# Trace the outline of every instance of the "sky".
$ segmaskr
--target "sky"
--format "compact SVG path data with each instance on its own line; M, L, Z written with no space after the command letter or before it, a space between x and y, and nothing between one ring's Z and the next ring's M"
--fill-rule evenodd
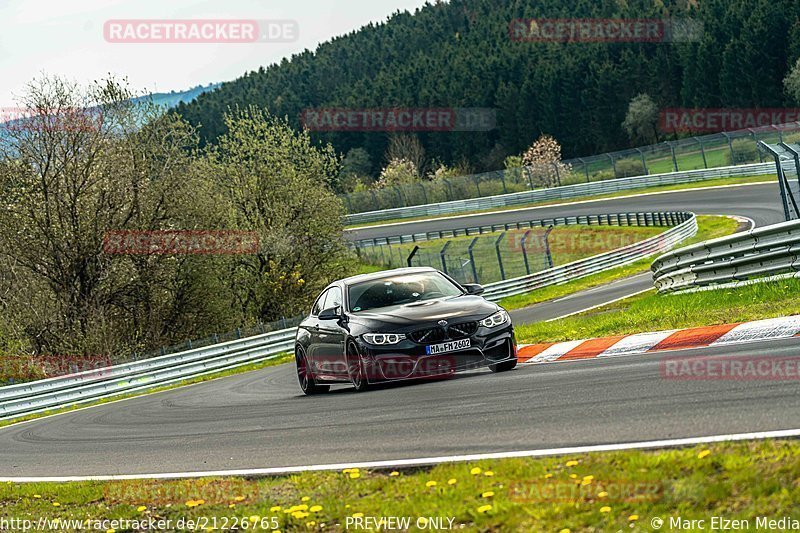
M234 79L247 72L275 62L334 37L357 29L371 21L380 22L398 10L414 10L424 4L423 0L0 0L0 107L11 106L30 80L43 74L56 74L83 85L111 74L127 78L132 89L138 92L164 92L185 90L195 86ZM296 27L297 35L286 34L288 42L222 43L167 43L113 42L106 33L108 21L154 20L199 20L241 19L261 21L289 21Z

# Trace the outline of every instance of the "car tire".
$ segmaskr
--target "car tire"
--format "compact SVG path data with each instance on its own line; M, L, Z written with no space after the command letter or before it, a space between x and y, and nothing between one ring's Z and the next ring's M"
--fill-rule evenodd
M512 360L508 361L491 365L489 365L489 369L493 372L497 373L506 372L511 370L515 368L517 364L517 358Z
M301 389L305 395L313 395L328 392L331 386L327 385L318 385L316 383L303 347L299 345L295 349L297 377Z
M363 392L371 388L361 359L357 345L352 341L347 342L346 357L350 379L356 392Z

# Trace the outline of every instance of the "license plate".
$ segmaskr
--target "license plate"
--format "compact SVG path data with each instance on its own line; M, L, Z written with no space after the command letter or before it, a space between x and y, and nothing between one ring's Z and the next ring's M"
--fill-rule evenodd
M428 355L432 355L449 352L465 349L471 346L471 339L463 339L461 340L453 341L439 344L426 346L426 352Z

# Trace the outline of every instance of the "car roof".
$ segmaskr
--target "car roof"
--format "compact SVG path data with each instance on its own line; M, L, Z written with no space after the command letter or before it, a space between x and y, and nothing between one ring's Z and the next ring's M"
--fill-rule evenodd
M405 267L395 269L385 270L377 272L365 274L361 274L342 279L340 282L346 285L350 285L375 279L379 279L398 274L403 274L421 272L438 272L435 268L429 267Z

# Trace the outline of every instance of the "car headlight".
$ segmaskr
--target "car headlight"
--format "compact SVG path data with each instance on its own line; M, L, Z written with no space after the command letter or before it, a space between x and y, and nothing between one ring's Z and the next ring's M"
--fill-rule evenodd
M484 327L491 328L499 326L506 323L510 320L508 313L504 310L501 310L492 315L487 318L480 321L479 324Z
M398 343L406 338L406 334L386 333L368 333L363 335L364 340L370 344L377 345L390 345Z

